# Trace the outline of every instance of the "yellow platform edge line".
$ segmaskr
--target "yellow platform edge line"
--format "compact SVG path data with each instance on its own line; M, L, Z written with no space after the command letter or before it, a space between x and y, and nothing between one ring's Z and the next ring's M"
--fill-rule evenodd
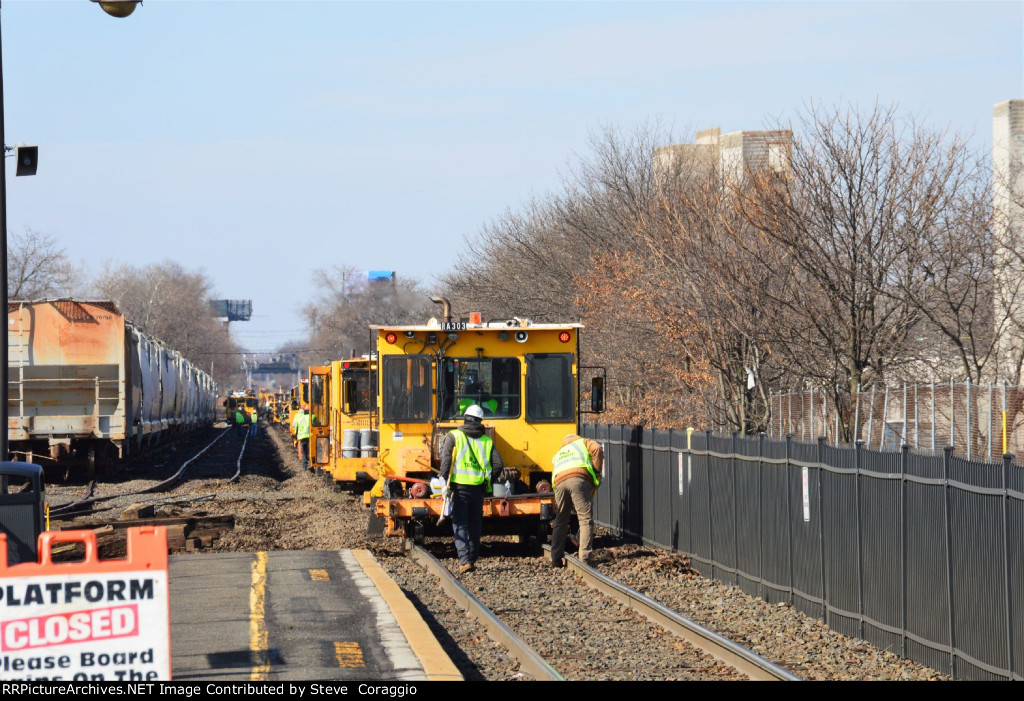
M464 681L463 677L449 657L444 651L422 617L400 588L383 569L368 550L351 550L353 556L384 598L414 653L423 665L424 671L429 681Z

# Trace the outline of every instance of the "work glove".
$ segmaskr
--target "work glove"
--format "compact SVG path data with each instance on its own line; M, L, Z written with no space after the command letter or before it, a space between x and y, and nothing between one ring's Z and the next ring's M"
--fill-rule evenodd
M441 490L442 498L446 499L450 497L451 493L451 489L450 485L446 483Z
M510 467L504 469L502 473L502 481L507 482L513 482L519 479L520 475L519 471L515 468Z

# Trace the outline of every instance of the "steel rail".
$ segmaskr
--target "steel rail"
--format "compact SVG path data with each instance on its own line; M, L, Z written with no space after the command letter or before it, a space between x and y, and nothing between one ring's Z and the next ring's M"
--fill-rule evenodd
M538 681L565 681L564 677L549 665L547 661L462 585L434 556L418 545L412 545L411 555L425 569L438 578L444 591L473 617L483 625L492 639L506 647L512 656L518 660L521 671L531 674Z
M230 483L236 482L240 479L242 459L246 446L249 435L248 434L243 438L243 442L236 463L236 473L227 481Z
M736 669L755 681L802 681L799 677L736 643L690 620L652 599L588 566L576 558L566 555L565 559L571 569L582 577L586 584L644 616L653 623L683 639L695 647ZM544 550L550 554L550 545L544 545Z
M167 479L155 485L139 491L140 494L161 491L174 485L179 481L184 473L187 466L202 455L217 442L223 438L231 429L229 427L223 430L221 434L181 465L176 473Z
M229 427L180 466L174 475L150 487L131 492L100 497L92 497L95 487L95 479L90 485L88 498L76 501L51 506L49 512L51 516L79 516L104 510L106 508L93 508L96 504L130 496L159 492L169 488L177 483L181 478L187 466L194 461L228 433ZM237 479L240 472L241 451L236 466L236 475L228 480L229 482Z

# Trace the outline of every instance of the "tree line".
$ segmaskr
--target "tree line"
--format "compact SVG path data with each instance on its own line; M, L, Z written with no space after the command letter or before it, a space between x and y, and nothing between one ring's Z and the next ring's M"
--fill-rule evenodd
M899 114L896 106L826 107L811 104L791 123L772 124L767 131L786 135L779 163L730 162L710 156L707 149L678 149L667 159L663 147L675 139L658 126L643 125L628 133L609 128L592 137L589 152L571 165L558 191L536 197L487 224L481 236L467 237L463 258L443 282L455 306L503 318L516 308L539 321L583 321L585 355L609 369L609 411L601 420L657 426L723 426L746 433L764 430L769 419L768 391L813 388L827 392L840 411L841 433L849 441L853 422L852 394L872 384L957 378L1020 384L1024 251L1003 208L994 208L992 157L973 151L964 135L934 129Z

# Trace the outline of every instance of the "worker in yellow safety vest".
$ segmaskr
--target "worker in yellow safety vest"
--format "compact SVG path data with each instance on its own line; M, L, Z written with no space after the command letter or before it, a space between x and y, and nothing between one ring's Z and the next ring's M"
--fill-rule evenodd
M579 542L578 557L586 563L592 558L593 532L592 501L600 484L604 453L600 444L590 439L585 439L575 434L568 434L559 450L553 457L552 481L554 486L556 514L552 529L551 560L552 567L564 567L565 542L568 534L570 516L574 510L579 521Z
M482 423L483 411L479 405L472 405L465 410L463 426L452 430L443 437L439 477L444 481L443 495L451 499L452 512L451 516L460 573L473 571L479 554L482 529L484 496L492 491L491 485L493 481L505 478L505 468L501 457L494 445L494 441L486 434Z
M304 404L301 409L295 416L292 424L292 428L296 439L299 459L302 463L304 468L308 465L310 428L310 419L308 405Z

